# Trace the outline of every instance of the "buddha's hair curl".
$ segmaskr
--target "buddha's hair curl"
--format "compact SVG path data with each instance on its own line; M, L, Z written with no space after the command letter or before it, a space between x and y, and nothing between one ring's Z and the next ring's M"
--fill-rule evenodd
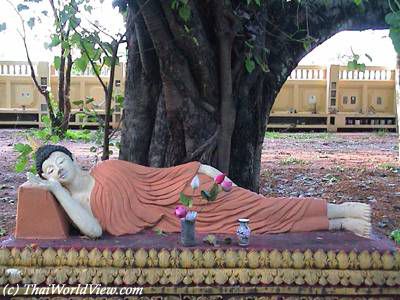
M36 170L39 175L43 178L42 175L43 171L42 169L42 165L45 160L49 158L50 155L54 152L62 152L69 156L73 161L73 157L72 154L68 149L63 146L57 145L45 145L38 148L35 154L35 158Z

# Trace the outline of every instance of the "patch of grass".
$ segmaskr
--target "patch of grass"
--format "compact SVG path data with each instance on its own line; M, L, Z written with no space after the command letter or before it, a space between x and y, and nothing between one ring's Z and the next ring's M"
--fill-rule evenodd
M338 165L338 166L333 167L332 169L337 172L344 172L344 168L343 167Z
M288 138L289 137L296 140L308 140L312 139L327 140L331 139L334 137L332 133L327 132L323 132L321 133L294 133L288 134Z
M332 174L326 174L322 179L322 181L327 183L329 184L333 184L339 181L340 179L340 177Z
M378 164L378 168L388 171L392 172L396 172L399 168L395 165L390 163L383 163L379 165Z
M334 138L334 134L329 132L322 132L318 133L312 132L306 132L290 133L286 133L274 131L266 131L265 133L265 137L271 139L283 139L304 140L318 139L323 140L329 140Z
M388 132L386 129L380 129L376 131L375 130L375 134L379 137L383 137L387 136Z
M94 139L93 135L90 131L90 130L85 129L87 130L67 130L65 137L70 140L78 141L78 140L86 142L92 141Z
M265 137L271 139L280 139L284 138L284 134L280 133L281 132L271 131L266 131L265 133Z
M306 161L301 159L298 159L294 157L289 157L285 158L280 161L280 164L283 165L302 165L306 164Z

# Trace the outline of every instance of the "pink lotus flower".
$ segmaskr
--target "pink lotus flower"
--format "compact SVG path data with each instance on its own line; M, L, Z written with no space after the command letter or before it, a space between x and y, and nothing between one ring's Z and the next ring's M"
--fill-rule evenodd
M187 211L185 207L180 205L176 207L175 211L175 215L179 218L185 218L185 217L187 213Z
M221 184L222 189L226 192L229 192L232 188L232 182L227 180L224 180Z
M214 178L214 182L217 184L221 184L224 180L225 178L225 174L221 174L219 175L218 175Z

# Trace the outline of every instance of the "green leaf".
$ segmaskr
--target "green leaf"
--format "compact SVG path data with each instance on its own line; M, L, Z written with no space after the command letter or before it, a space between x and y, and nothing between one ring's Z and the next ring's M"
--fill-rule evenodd
M207 200L210 202L211 202L215 201L218 195L219 191L219 185L214 183L212 187L209 192L210 196Z
M60 138L58 136L54 135L50 137L50 141L54 144L58 143L60 140Z
M60 37L58 35L54 34L51 36L51 40L50 44L47 45L47 48L50 48L58 46L61 42Z
M160 229L158 228L154 228L153 231L158 235L163 237L167 236L167 233L166 233Z
M245 45L250 48L253 49L254 47L255 46L250 43L251 42L245 41Z
M14 149L18 152L22 154L20 155L26 155L32 152L33 151L32 147L28 144L27 144L18 143L14 145Z
M89 104L95 101L96 100L92 97L87 97L85 101L86 104Z
M93 8L91 5L84 5L85 12L86 11L90 13L92 12Z
M363 63L357 65L357 69L362 72L365 72L366 68L366 65Z
M395 11L397 12L392 12L387 14L385 17L385 22L393 27L398 28L400 27L400 11Z
M179 4L178 0L172 0L171 4L171 8L175 10L178 9L179 5Z
M357 62L353 60L354 61L349 61L347 65L347 69L351 71L354 70L356 70L357 66Z
M36 175L37 173L36 167L35 164L32 164L29 169L30 172Z
M27 22L27 26L28 25L30 29L34 29L33 28L35 25L35 17L31 17Z
M15 171L18 173L23 172L28 162L28 156L20 156L17 160L17 162L15 166Z
M207 236L203 238L203 242L206 243L207 243L213 246L218 246L217 239L215 235L210 234L208 235Z
M398 244L400 244L400 229L398 229L393 231L392 231L390 235L391 238Z
M224 244L228 245L232 244L232 238L230 237L226 237L224 240Z
M209 200L211 197L210 193L208 191L204 190L202 190L201 193L202 198L203 198L208 201L209 201Z
M61 57L59 56L55 56L54 59L53 63L56 70L59 70L61 65Z
M182 6L179 10L179 15L184 22L188 22L191 16L191 10L189 6L187 5Z
M392 40L392 42L397 53L400 53L400 29L395 28L391 28L390 31L389 35Z
M23 4L18 4L17 9L19 12L23 11L24 10L28 10L29 8L27 5Z
M3 236L5 236L7 232L4 228L0 228L0 237Z
M62 41L61 45L62 49L67 50L69 50L71 47L69 42L67 41Z
M261 68L264 73L266 73L270 71L267 64L261 61L261 59L257 56L255 56L255 59L257 63Z
M354 3L358 6L360 6L361 5L363 0L354 0Z
M79 46L82 40L81 36L79 35L81 34L75 33L70 37L70 43Z
M247 58L246 56L245 63L245 67L248 73L252 73L255 68L255 63L252 58L248 56Z
M89 61L86 55L84 55L77 59L76 59L74 64L77 70L81 72L84 72L86 69L89 62Z
M124 99L124 96L122 95L116 95L115 97L115 101L118 106L122 107Z
M180 195L180 202L184 205L188 207L192 207L192 199L189 197L185 195L181 192Z
M111 57L105 56L104 59L104 64L109 67L111 67Z
M257 5L260 6L261 6L261 0L254 0Z
M308 40L303 41L303 48L307 51L309 51L311 47L311 41L307 39Z
M82 100L75 100L77 101L72 101L73 104L77 106L80 106L84 104L84 101Z

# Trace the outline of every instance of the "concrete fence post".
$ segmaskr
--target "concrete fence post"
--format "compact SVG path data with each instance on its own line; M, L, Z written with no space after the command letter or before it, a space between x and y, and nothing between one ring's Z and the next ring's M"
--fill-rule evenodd
M37 66L37 72L36 76L41 89L44 90L48 90L50 87L50 66L48 62L39 62ZM48 110L47 104L44 97L40 93L39 95L39 107L40 105L39 114L39 127L43 127L42 116L47 114Z

